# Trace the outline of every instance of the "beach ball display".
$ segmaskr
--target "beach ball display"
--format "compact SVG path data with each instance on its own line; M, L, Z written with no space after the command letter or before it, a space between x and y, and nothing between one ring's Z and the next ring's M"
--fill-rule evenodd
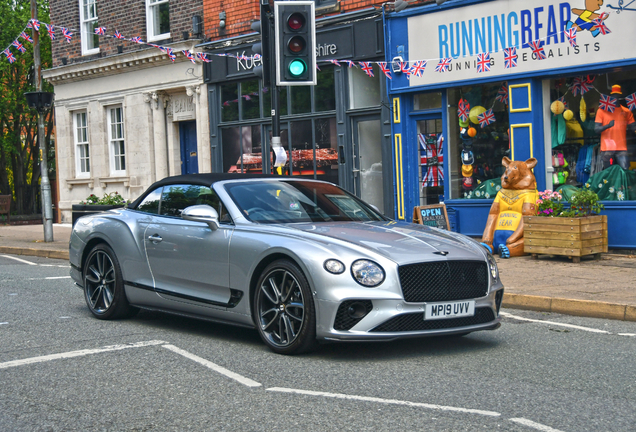
M551 104L551 112L554 114L558 115L564 112L565 108L565 106L563 103L563 102L557 100Z
M563 112L563 116L566 121L567 121L571 120L574 116L573 111L572 111L568 109Z
M478 116L484 113L487 110L482 106L476 106L471 109L469 113L469 117L470 121L474 124L479 124Z

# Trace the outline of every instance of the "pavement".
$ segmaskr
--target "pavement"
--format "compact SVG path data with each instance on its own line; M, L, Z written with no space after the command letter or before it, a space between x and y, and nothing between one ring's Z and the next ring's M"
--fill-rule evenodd
M565 257L549 256L540 256L537 260L528 256L506 259L497 258L501 278L505 288L503 307L618 320L636 321L636 251L621 254L609 252L602 255L601 260L583 257L580 263L574 263ZM53 242L44 242L43 224L35 225L0 225L0 253L8 254L36 256L60 259L68 259L68 245L72 228L71 224L53 224Z

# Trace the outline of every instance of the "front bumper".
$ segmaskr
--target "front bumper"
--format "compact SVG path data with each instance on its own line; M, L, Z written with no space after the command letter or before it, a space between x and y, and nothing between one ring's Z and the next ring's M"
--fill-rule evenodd
M324 340L341 341L388 341L396 339L459 334L483 330L494 330L500 326L499 310L503 295L503 285L493 287L487 296L475 299L466 299L475 301L475 315L471 317L452 318L436 320L424 320L424 314L426 303L407 303L402 300L390 299L371 299L372 309L367 314L348 330L336 330L334 326L340 306L343 302L338 302L316 299L320 317L317 328L317 337Z

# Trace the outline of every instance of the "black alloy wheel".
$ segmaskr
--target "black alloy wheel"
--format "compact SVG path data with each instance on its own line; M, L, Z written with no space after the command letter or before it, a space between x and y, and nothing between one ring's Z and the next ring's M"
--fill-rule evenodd
M125 294L122 274L119 263L113 250L107 244L99 244L91 250L83 266L83 276L85 299L90 310L97 318L106 320L132 316L138 312L138 308L130 306Z
M310 351L317 346L315 310L311 292L306 278L296 264L288 260L280 260L272 263L263 271L256 287L253 312L255 323L261 337L272 351L282 354L298 354Z

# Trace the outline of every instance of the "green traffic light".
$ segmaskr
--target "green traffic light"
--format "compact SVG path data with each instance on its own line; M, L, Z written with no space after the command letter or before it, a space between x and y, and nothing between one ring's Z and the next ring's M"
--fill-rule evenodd
M289 63L288 69L290 74L295 77L298 77L305 73L305 72L307 68L306 63L299 59L295 59Z

